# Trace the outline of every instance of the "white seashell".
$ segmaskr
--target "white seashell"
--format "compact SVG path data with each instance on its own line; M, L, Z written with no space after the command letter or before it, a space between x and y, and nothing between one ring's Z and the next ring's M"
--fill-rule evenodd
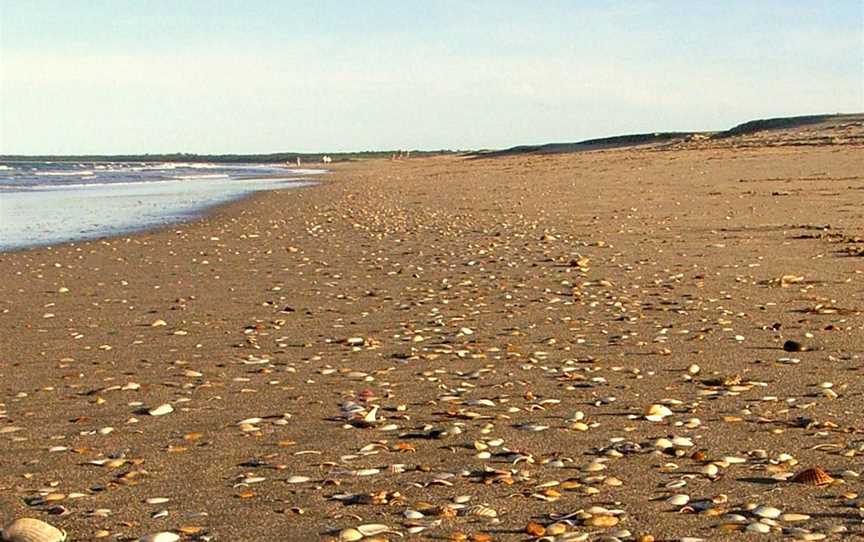
M240 421L235 424L237 425L253 425L261 423L263 419L259 417L251 417L253 418L248 418Z
M2 539L6 542L62 542L66 540L66 533L49 524L36 519L28 518L22 518L13 522L4 528L2 532Z
M690 500L689 496L685 494L677 494L679 495L674 495L670 497L666 501L666 503L672 506L683 506L687 504Z
M769 506L764 505L760 505L751 511L755 515L759 517L773 519L778 518L782 513L782 511L776 508Z
M406 510L403 514L403 516L407 519L421 519L425 517L423 513L415 510Z
M173 407L169 404L163 404L159 406L148 411L148 414L152 416L160 416L168 414L174 411Z
M361 533L364 536L373 536L384 533L389 533L393 532L390 527L384 524L364 524L356 527L357 531Z
M672 438L672 444L676 447L682 448L695 446L690 438L677 436Z
M291 476L285 480L287 483L292 484L304 483L310 481L311 479L310 477L304 476L294 475L296 476Z
M725 462L729 464L742 464L747 462L747 459L734 456L725 456L721 459Z
M339 535L339 542L355 542L360 540L365 536L356 529L351 528L347 528L342 530Z
M665 449L673 447L672 441L666 438L658 438L654 443L654 447L660 449Z
M702 474L706 475L707 477L712 478L716 476L719 472L719 467L712 463L704 466L701 470Z
M148 504L161 504L169 502L170 500L169 498L161 497L152 497L154 498L149 498L144 501Z
M157 533L146 535L140 538L138 542L176 542L180 540L180 536L172 532L161 532Z
M812 517L806 514L790 513L786 513L781 515L779 519L786 522L795 522L806 521Z
M660 422L666 417L673 415L673 412L669 408L664 405L660 404L651 404L645 412L644 419L654 422Z
M372 407L368 413L364 416L363 420L368 423L374 423L379 420L377 416L378 411L380 407L376 405Z
M765 534L770 533L771 529L769 525L759 522L750 523L746 528L746 531Z

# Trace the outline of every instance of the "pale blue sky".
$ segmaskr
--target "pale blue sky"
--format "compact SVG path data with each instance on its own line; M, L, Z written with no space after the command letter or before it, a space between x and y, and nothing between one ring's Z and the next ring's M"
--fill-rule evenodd
M721 129L752 118L816 113L864 111L864 0L624 1L574 0L472 1L253 1L0 0L0 153L270 152L412 148L491 148L647 131Z

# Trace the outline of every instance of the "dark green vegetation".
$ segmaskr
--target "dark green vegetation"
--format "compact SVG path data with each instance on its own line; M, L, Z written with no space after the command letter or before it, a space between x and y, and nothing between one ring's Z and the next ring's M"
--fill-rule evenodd
M852 120L861 119L861 115L836 115L816 115L762 119L750 121L736 126L728 130L714 135L713 138L722 138L749 134L767 130L774 130L796 128L798 127L835 121Z
M694 132L666 132L664 133L634 134L587 140L573 143L556 143L537 145L524 145L501 150L478 152L473 156L485 158L530 153L547 154L566 153L584 151L610 149L624 147L662 143L682 140L700 133Z
M864 122L864 114L826 114L824 115L814 115L753 120L719 132L666 132L642 134L634 134L587 140L573 143L556 143L536 145L524 145L501 150L480 151L472 155L475 159L523 154L550 154L609 149L645 145L671 144L700 139L721 139L736 136L748 135L763 131L791 129L818 124L837 124L849 122Z

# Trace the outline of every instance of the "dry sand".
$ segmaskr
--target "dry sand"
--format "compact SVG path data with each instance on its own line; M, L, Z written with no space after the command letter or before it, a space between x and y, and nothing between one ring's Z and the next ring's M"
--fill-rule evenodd
M771 531L745 535L755 540L806 539L804 530L837 539L861 538L864 379L864 147L858 142L784 140L773 134L758 138L696 143L667 148L476 160L459 157L334 165L327 181L315 188L256 195L193 223L139 235L0 255L0 523L31 516L68 530L70 540L130 540L161 531L180 533L183 540L327 540L358 524L384 524L393 530L364 540L528 540L559 517L568 534L547 540L629 540L649 533L658 540L741 538L740 528ZM824 487L793 482L789 476L818 465L836 480ZM754 504L811 517L764 519L758 527ZM650 404L664 404L672 414L655 423L643 417ZM785 352L784 340L798 340L808 351ZM174 411L157 417L146 411L169 404Z

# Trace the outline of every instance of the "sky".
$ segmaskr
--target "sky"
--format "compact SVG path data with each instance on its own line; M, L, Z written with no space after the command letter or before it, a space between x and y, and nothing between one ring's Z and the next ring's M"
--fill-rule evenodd
M754 118L823 113L864 111L864 0L680 0L676 1L530 0L376 0L372 1L182 0L4 0L0 2L0 154L243 153L415 149L474 149L577 140L629 133L724 129Z

